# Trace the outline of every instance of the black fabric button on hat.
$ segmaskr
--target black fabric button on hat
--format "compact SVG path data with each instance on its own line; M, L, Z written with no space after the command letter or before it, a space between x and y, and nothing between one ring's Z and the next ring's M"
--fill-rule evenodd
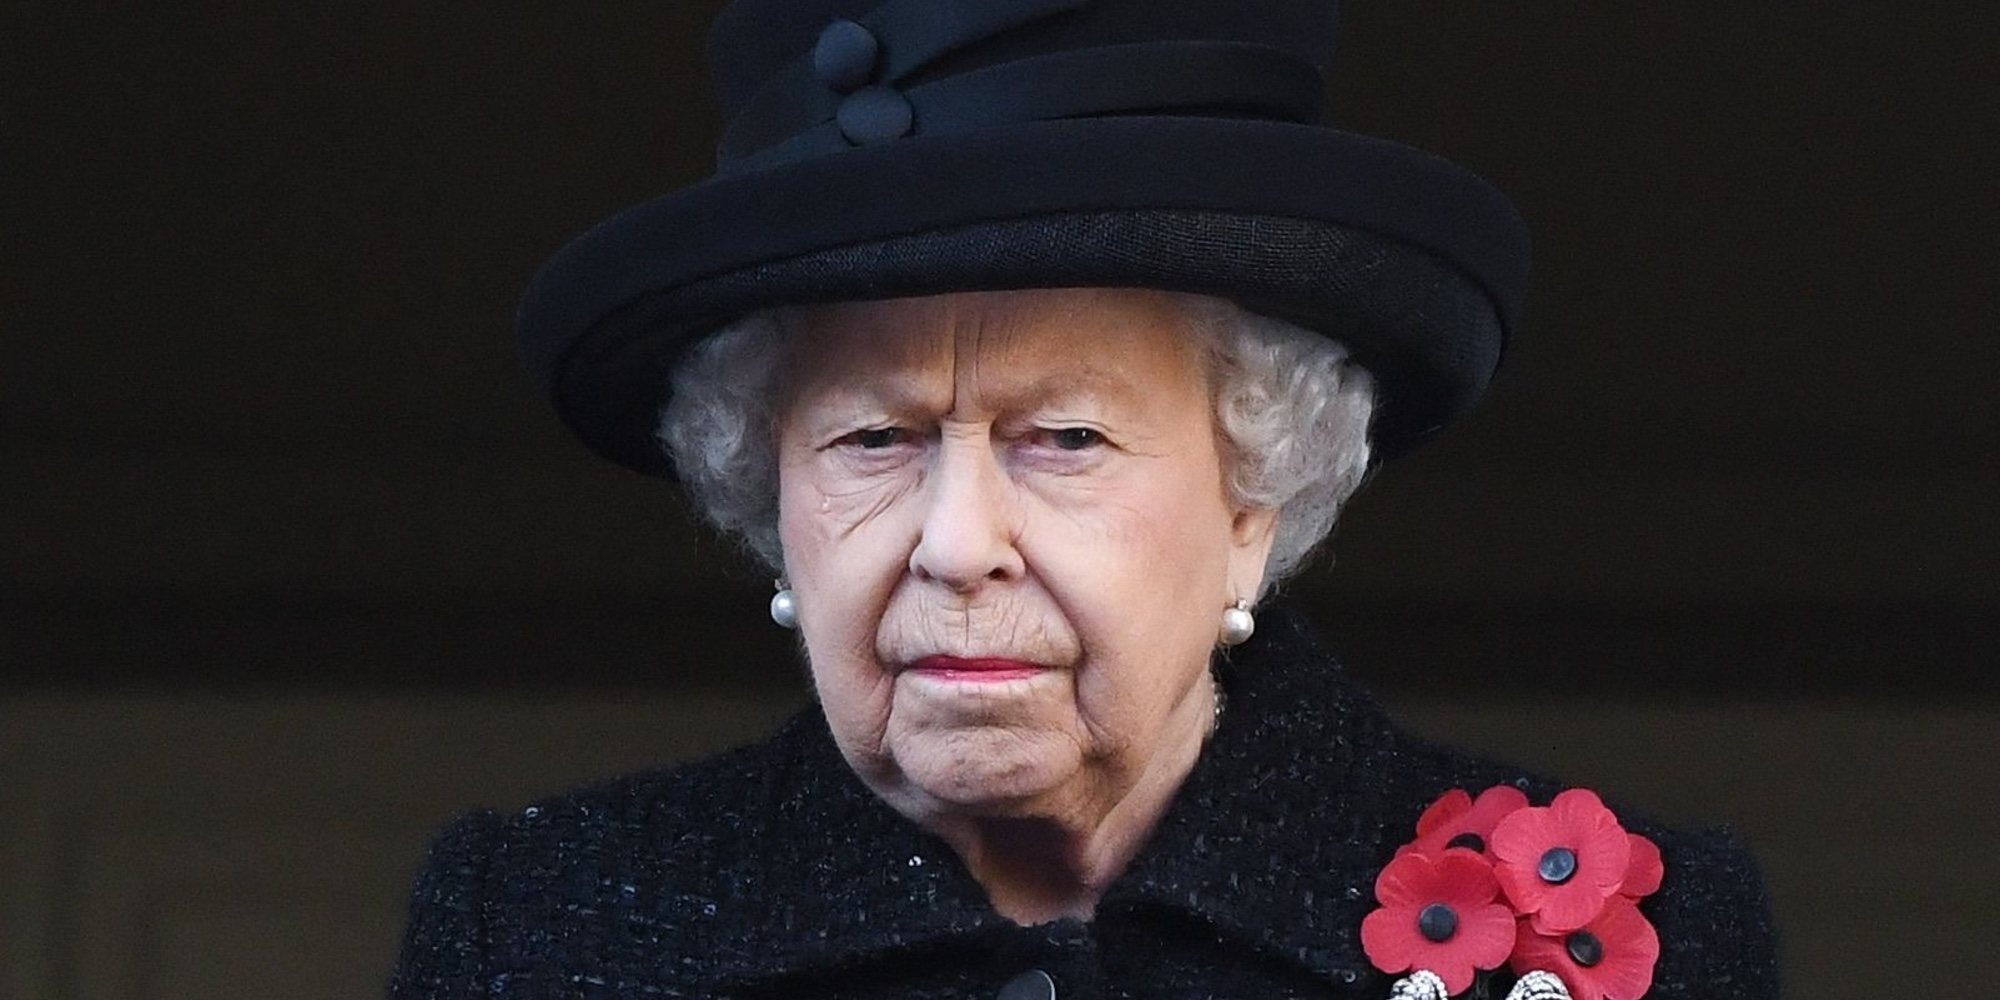
M842 101L837 111L837 122L843 136L853 145L866 145L894 140L909 134L914 126L914 112L907 98L886 86L871 86L855 91Z
M1048 973L1038 969L1032 969L1009 981L998 993L997 1000L1056 1000L1056 992L1055 983Z
M813 51L812 60L814 75L829 88L840 93L849 93L861 87L874 77L880 54L880 45L874 34L861 24L846 19L834 21L823 30Z

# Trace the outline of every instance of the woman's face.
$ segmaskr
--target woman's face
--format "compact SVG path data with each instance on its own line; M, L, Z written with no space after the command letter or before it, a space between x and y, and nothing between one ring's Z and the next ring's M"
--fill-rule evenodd
M1090 289L971 293L822 307L808 313L796 337L780 428L781 536L805 645L823 709L846 758L873 789L908 816L1055 816L1116 801L1154 770L1191 763L1212 719L1213 693L1206 670L1225 607L1258 591L1274 518L1270 512L1233 510L1228 503L1201 354L1172 295L1136 290Z

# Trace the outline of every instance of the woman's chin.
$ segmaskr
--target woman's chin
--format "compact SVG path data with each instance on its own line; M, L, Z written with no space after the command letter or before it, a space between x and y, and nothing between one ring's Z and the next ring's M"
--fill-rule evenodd
M1075 777L1082 762L1074 739L1066 734L998 727L916 732L897 742L893 755L904 782L937 808L964 815L1007 817L1036 814Z

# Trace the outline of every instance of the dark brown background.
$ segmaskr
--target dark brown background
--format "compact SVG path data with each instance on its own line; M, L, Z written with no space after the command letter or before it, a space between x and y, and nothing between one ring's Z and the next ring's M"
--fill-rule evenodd
M77 726L108 698L168 698L192 707L250 697L482 697L496 690L659 699L722 694L774 705L800 692L783 636L763 621L766 587L655 483L594 462L571 442L513 365L509 313L531 269L567 237L617 208L704 177L716 130L697 42L716 2L11 5L0 22L0 705L46 705ZM1535 231L1537 259L1526 324L1486 405L1442 440L1388 468L1351 508L1326 567L1291 588L1355 668L1396 699L1854 710L1894 698L1900 711L1993 711L2000 640L1996 242L1994 13L1985 3L1744 4L1349 4L1334 93L1337 121L1448 155L1510 192ZM1990 797L1996 777L1954 769L1996 756L1960 741L1841 787L1862 798L1913 782ZM1741 760L1751 797L1797 790L1840 762L1807 757L1784 773ZM1895 851L1863 831L1856 851ZM1972 839L2000 834L1987 811Z

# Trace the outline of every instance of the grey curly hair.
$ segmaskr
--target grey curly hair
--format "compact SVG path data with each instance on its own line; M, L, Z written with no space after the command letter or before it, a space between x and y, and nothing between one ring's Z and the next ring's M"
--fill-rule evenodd
M1216 424L1223 443L1227 496L1238 507L1279 510L1276 532L1265 575L1266 590L1296 571L1331 532L1341 507L1361 485L1369 468L1368 428L1376 400L1372 381L1336 341L1216 297L1182 294L1188 332L1203 343ZM707 336L677 365L656 432L686 490L704 516L726 535L735 537L773 572L784 562L778 533L777 406L773 396L780 385L789 333L800 325L800 309L778 309L751 313Z

